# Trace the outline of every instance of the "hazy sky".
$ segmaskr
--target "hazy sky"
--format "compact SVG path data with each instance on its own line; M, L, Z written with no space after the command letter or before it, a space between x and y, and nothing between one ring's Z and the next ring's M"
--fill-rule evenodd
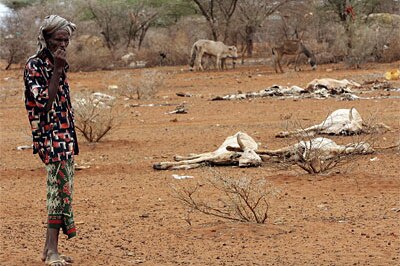
M0 17L4 15L5 14L10 11L10 9L6 7L6 6L1 3L0 4Z

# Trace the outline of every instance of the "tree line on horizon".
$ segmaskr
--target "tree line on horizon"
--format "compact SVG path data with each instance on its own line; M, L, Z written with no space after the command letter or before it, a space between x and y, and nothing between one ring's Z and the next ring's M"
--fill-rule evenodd
M40 22L46 15L55 14L62 16L78 25L78 29L71 43L71 59L75 70L93 70L128 66L120 57L130 53L136 61L145 61L149 67L160 64L169 65L179 65L187 63L191 46L198 39L218 40L231 45L236 45L242 57L269 57L269 49L258 49L258 44L266 44L264 48L287 39L301 39L316 53L320 63L330 63L344 61L354 66L367 61L390 62L400 59L400 45L396 40L400 33L399 4L397 0L318 0L276 0L272 1L256 0L120 0L113 1L101 0L72 0L68 1L52 0L2 0L1 2L13 11L0 18L0 58L6 62L6 70L13 64L21 64L35 51L37 35Z

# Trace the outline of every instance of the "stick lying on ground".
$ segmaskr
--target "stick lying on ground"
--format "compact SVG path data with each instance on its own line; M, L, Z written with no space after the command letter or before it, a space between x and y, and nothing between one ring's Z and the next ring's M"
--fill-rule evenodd
M187 109L185 105L186 104L183 104L176 106L175 110L165 113L167 114L185 114L187 113Z

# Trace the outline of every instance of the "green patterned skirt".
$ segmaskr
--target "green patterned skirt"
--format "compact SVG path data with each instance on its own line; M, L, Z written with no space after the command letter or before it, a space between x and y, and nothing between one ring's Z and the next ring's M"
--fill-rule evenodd
M62 229L64 234L68 235L68 239L76 236L76 230L73 215L72 207L73 189L74 167L73 159L65 161L50 163L46 165L47 175L47 199L48 221L48 228Z

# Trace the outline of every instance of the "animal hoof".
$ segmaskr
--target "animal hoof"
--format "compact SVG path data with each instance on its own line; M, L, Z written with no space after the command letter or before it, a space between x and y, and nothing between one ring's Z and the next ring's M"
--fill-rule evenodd
M289 134L285 132L280 132L276 135L274 136L277 138L283 138L288 137Z
M163 170L163 168L161 164L160 163L157 163L153 164L153 169L158 170Z

